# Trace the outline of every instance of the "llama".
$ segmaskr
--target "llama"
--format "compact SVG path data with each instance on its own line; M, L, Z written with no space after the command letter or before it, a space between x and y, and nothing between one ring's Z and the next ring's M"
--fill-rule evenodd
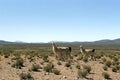
M83 55L83 56L88 58L89 57L94 60L96 60L95 55L95 49L84 49L81 45L80 47L80 51Z
M69 58L71 57L70 52L71 54L71 47L57 47L55 43L53 41L52 44L52 48L54 55L55 53L56 58L61 58L61 57L66 58L70 57Z

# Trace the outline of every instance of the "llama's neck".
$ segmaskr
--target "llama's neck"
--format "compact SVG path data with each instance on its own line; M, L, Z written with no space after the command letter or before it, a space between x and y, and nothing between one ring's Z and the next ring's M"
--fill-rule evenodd
M85 53L86 52L84 48L82 47L80 47L81 53Z
M53 42L52 45L53 50L56 50L57 48L56 44Z

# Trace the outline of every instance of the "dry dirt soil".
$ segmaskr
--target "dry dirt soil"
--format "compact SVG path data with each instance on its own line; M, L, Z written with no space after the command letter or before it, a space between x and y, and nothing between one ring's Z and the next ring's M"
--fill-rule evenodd
M2 56L1 55L0 66L0 80L20 80L20 76L18 76L22 73L27 73L29 72L34 79L35 80L105 80L103 76L102 77L102 72L106 72L109 73L110 77L111 80L120 80L120 72L112 72L111 68L110 67L107 71L103 70L103 68L104 64L100 63L102 62L101 59L97 59L96 61L89 61L86 63L81 60L77 60L77 57L73 57L73 59L71 61L71 67L67 67L65 66L66 62L63 61L59 61L61 62L61 65L58 65L57 62L58 62L54 56L49 56L48 58L49 62L52 62L50 63L54 64L54 68L55 68L60 71L60 74L58 75L53 74L55 73L49 73L45 71L44 71L43 67L48 63L48 62L44 62L44 60L43 59L38 57L34 57L34 61L29 61L29 60L24 58L24 56L21 57L24 59L24 67L23 67L20 69L19 69L12 67L12 65L15 61L11 59L14 57L5 58ZM87 74L86 78L78 77L78 73L77 75L78 69L77 70L76 65L80 65L82 67L84 65L90 65L92 69L89 74ZM42 68L38 70L40 71L34 72L36 71L30 71L31 68L33 64L37 64L42 67Z

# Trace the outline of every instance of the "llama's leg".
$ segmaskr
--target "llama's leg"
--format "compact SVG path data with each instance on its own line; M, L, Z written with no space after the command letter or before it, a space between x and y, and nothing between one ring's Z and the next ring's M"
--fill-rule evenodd
M90 59L90 62L92 58L90 54L87 54L87 56L88 62Z
M61 56L60 51L57 55L58 60L59 60Z
M66 54L67 53L63 52L63 59L66 60L67 59Z
M91 62L92 58L92 57L93 56L89 55L89 59Z
M86 58L86 56L87 55L83 54L83 58Z
M56 60L58 57L56 54L55 56Z
M57 58L57 54L55 53L54 52L54 57Z
M61 54L60 52L57 52L55 58L56 56L57 61L58 59L59 61Z
M66 59L68 60L72 59L70 57L69 51L66 55Z
M91 60L94 60L94 56L95 55L91 54Z
M92 61L93 59L93 55L90 55L91 59Z
M67 60L69 59L69 54L70 53L66 52L64 54L64 59Z
M55 56L56 60L58 57L58 53L56 53Z
M86 54L86 57L89 61L89 54Z
M59 52L58 60L59 58L59 60L63 60L64 58L63 54L61 53L63 52Z
M70 53L69 54L68 58L69 57L70 60L72 57Z
M94 61L96 61L96 59L95 55L93 55Z
M91 59L95 61L96 61L95 55L91 55Z
M83 55L83 59L87 59L89 58L85 55Z

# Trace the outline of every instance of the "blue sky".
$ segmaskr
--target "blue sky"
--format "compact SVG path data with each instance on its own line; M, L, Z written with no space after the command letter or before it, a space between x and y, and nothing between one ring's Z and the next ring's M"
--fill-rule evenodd
M92 41L104 39L113 39L120 38L120 0L0 0L0 40L15 41L34 42L41 42L58 41Z

